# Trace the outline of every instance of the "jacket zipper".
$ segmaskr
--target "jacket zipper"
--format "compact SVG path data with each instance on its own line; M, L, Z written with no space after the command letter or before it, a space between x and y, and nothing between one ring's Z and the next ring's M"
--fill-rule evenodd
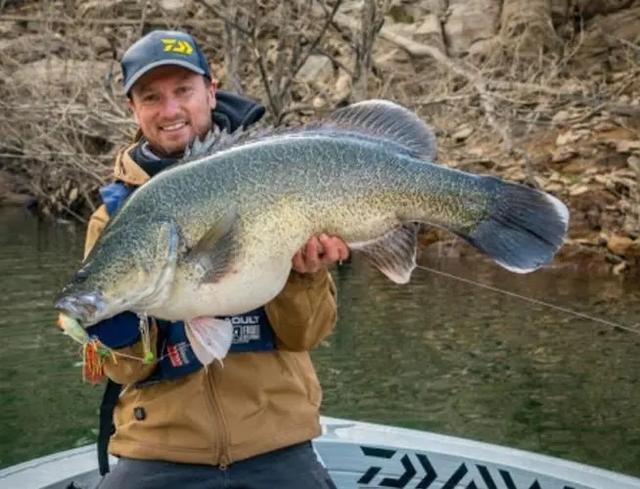
M230 457L228 453L229 438L226 419L225 419L216 387L216 382L215 378L218 373L219 365L215 364L208 366L208 371L206 371L208 388L210 396L210 401L213 409L217 432L219 433L218 441L217 460L218 465L221 470L226 470L230 462Z

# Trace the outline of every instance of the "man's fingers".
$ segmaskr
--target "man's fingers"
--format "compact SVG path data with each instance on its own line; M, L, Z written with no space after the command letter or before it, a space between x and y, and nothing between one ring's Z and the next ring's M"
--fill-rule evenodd
M305 268L303 254L303 250L299 250L294 256L292 260L292 265L293 269L301 273L305 273Z
M317 237L313 236L309 239L303 248L295 254L292 260L292 266L298 273L310 273L317 272L321 267L348 259L350 251L347 245L341 238L333 236L329 236L323 233Z
M319 240L324 250L324 254L322 257L322 262L326 264L334 263L340 259L340 255L339 250L337 244L337 239L333 237L330 237L324 234L319 236Z
M322 235L320 239L325 248L326 259L322 261L327 264L343 261L348 259L350 252L346 243L340 238L335 236L322 238Z
M318 239L314 236L308 241L306 246L304 260L306 269L311 272L317 271L320 264L320 260L318 255L320 246Z
M348 246L341 238L337 237L335 237L335 245L337 250L338 256L338 260L341 261L347 260L349 257L350 251Z
M316 259L324 252L324 248L320 240L315 236L313 236L308 240L305 254L307 258L312 258Z
M339 259L340 261L344 261L348 259L350 254L350 250L345 242L338 238L339 244L338 248L339 250Z

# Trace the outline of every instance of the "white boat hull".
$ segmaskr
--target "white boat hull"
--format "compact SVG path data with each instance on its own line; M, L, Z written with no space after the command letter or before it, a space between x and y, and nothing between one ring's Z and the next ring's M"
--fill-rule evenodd
M324 435L315 442L316 449L329 470L338 488L380 488L391 487L427 489L640 489L640 479L564 460L515 449L458 438L419 431L332 418L323 418Z
M640 489L640 479L573 462L514 449L453 437L418 431L334 418L322 417L324 435L313 442L314 446L322 461L328 468L338 489L397 488L426 489ZM29 461L0 471L0 489L65 489L72 480L82 487L92 487L98 481L96 449L94 444ZM111 457L111 465L116 464L116 459Z

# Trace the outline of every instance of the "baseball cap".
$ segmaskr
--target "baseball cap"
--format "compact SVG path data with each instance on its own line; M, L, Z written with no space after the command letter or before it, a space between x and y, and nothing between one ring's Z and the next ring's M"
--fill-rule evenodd
M211 79L210 68L204 55L192 36L184 32L176 31L155 30L147 34L130 46L124 54L121 62L124 90L127 94L138 79L151 70L159 66L168 65L175 65L183 67Z

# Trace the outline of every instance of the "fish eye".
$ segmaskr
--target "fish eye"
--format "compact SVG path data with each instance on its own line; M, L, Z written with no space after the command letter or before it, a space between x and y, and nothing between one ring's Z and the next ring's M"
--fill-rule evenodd
M85 269L81 269L76 273L76 277L75 277L77 282L83 282L87 279L89 275L87 271Z

